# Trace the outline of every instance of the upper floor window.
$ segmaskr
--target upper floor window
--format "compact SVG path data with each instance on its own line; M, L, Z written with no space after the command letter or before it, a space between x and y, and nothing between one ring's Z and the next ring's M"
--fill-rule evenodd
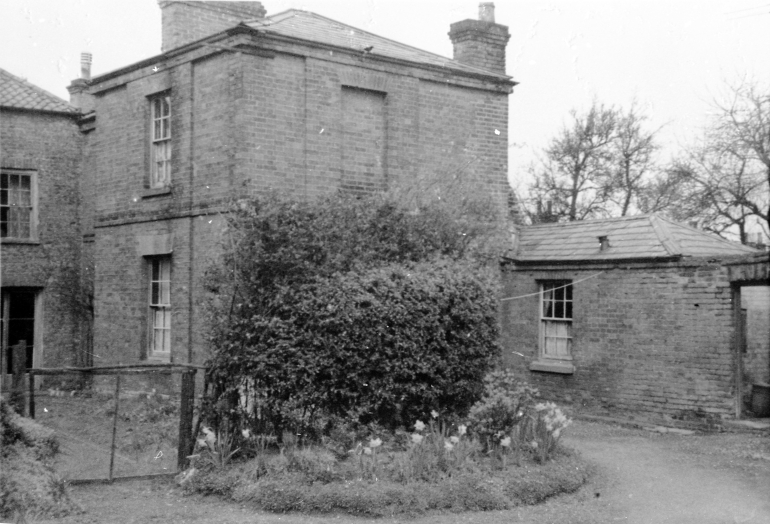
M36 236L35 200L36 201L35 173L27 171L3 170L0 174L0 237L4 239L15 239L34 240Z
M171 181L170 175L171 155L170 102L170 98L168 94L151 97L151 153L150 188L161 188L169 186Z
M546 281L541 283L541 305L540 310L541 314L540 339L540 357L545 359L572 360L572 332L573 310L572 283L565 281Z

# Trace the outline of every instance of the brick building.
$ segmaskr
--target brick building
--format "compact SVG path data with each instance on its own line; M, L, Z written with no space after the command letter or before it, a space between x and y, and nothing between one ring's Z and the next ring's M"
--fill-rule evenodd
M79 364L81 338L80 327L89 315L89 301L80 284L81 234L79 211L79 191L83 139L78 126L79 111L63 100L5 71L0 69L0 256L2 298L0 321L0 388L8 389L13 361L11 347L23 340L27 347L27 365Z
M514 254L504 263L503 338L505 363L527 378L549 397L596 404L615 409L679 416L689 413L741 416L750 384L770 379L770 330L766 316L770 305L770 262L764 253L652 215L522 227ZM736 330L736 319L742 316L749 320Z
M440 178L456 172L486 193L503 214L507 209L507 98L514 84L505 73L506 27L495 23L491 4L482 4L480 20L461 22L450 27L457 60L437 56L305 11L290 10L268 17L260 2L208 2L160 1L163 23L163 54L95 78L78 80L70 88L73 103L81 109L84 147L82 232L85 240L84 256L95 261L94 364L144 361L201 362L206 358L202 311L204 271L218 256L223 227L220 213L237 198L269 189L284 190L300 198L310 199L339 190L359 194L386 189L424 177Z

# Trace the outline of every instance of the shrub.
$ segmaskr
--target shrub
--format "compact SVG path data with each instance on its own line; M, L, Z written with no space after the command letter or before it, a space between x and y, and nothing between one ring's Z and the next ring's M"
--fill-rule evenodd
M467 221L457 220L440 207L423 206L418 213L409 212L388 199L355 200L339 197L307 203L268 197L245 203L229 216L229 244L223 262L209 271L213 355L208 363L210 383L214 385L214 397L207 406L209 418L226 417L234 427L248 427L256 433L281 434L285 428L304 434L318 433L316 419L320 414L341 416L361 424L376 421L392 429L433 409L463 413L482 395L481 380L499 358L497 315L497 280L495 272L473 255L473 229Z
M535 399L539 394L537 390L517 378L511 370L497 370L488 374L484 380L484 397L471 407L469 414L470 425L487 450L492 449L508 436L512 436L516 427L529 413L534 405Z
M49 463L58 449L58 445L53 432L28 419L18 416L1 396L0 399L0 519L15 519L22 521L28 516L38 517L42 516L59 517L78 511L77 506L71 502L66 491L64 482L58 477Z

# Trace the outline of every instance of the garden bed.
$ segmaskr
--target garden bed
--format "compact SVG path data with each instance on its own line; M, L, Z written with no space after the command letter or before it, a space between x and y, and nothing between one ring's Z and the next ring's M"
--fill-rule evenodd
M537 504L555 495L574 492L588 480L591 468L577 453L563 449L546 464L539 464L529 459L523 460L520 466L512 465L493 472L487 471L465 472L443 478L435 482L418 481L401 483L386 479L368 480L356 477L352 467L332 481L313 479L313 472L282 472L253 480L253 471L257 467L253 461L237 464L226 470L211 470L200 474L186 486L186 491L214 495L255 509L281 513L296 512L320 514L339 513L371 517L400 516L416 516L433 512L454 512L504 510L523 505Z

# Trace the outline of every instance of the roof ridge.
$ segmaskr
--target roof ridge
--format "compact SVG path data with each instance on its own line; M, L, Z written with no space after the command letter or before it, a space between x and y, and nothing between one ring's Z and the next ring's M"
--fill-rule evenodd
M408 50L417 51L448 62L461 65L469 68L481 73L507 78L512 78L511 76L499 73L467 64L462 63L454 59L429 51L397 41L343 22L338 21L308 10L291 8L274 15L268 16L263 20L269 19L290 13L298 13L310 15L312 17L342 26L354 30L372 37L384 40L403 49ZM260 20L254 21L268 27L273 24L266 24ZM288 18L283 18L276 23L286 20Z
M689 231L697 233L701 236L705 237L712 241L717 241L733 247L737 244L746 248L753 249L749 246L747 246L739 242L731 241L711 232L696 228L686 224L677 222L669 218L656 215L659 220L665 221L681 229L685 229Z
M682 249L679 243L675 238L667 224L658 217L657 214L649 214L649 221L653 230L661 244L671 256L682 256Z
M604 222L610 222L614 223L624 221L643 220L653 215L651 214L646 214L642 215L631 215L620 217L599 218L595 218L562 222L554 222L535 224L528 225L527 227L556 226L560 226L565 227L569 226L578 227L585 223L596 224Z

